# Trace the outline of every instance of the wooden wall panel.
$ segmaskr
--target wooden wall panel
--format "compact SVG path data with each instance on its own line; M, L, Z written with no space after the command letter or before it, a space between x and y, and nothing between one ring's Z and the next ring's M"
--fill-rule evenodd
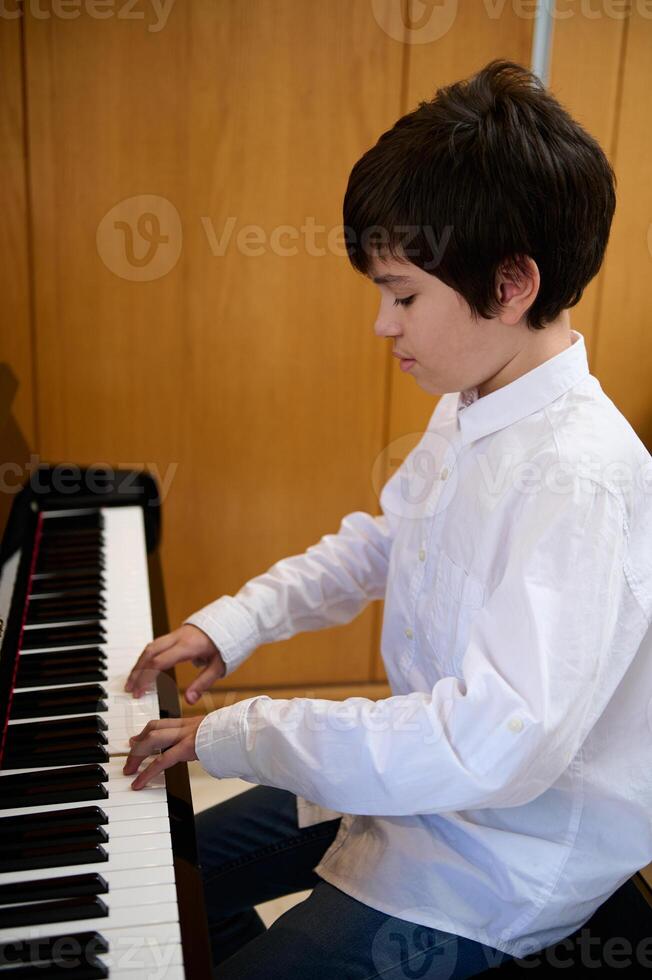
M432 98L438 88L472 74L494 58L505 57L529 66L533 20L516 16L516 5L454 4L426 5L432 19L429 25L424 5L417 0L410 0L410 23L415 26L408 36L413 42L406 44L407 57L404 111L410 111L423 99ZM396 443L398 451L386 453L397 468L407 453L418 441L438 400L422 390L411 376L402 374L397 360L393 358L391 363L387 444ZM380 680L386 678L378 641L374 676ZM422 44L418 38L428 37L428 31L434 38ZM499 16L489 16L492 9L500 12ZM380 615L376 624L379 631L381 621ZM386 478L394 471L390 467Z
M648 448L652 452L652 334L650 328L652 309L649 290L650 275L652 268L652 185L650 181L650 158L652 154L652 132L647 94L652 86L652 20L642 14L642 6L634 4L627 24L626 45L623 50L622 71L622 89L613 164L617 178L617 205L604 272L602 299L596 323L597 335L594 346L595 372L605 390L632 425Z
M620 91L620 82L627 25L626 19L607 16L587 17L583 15L581 4L575 3L567 6L572 16L557 17L554 24L550 80L550 87L554 95L583 126L597 139L613 165ZM595 350L601 293L606 268L613 254L613 243L610 243L601 269L585 290L581 300L571 311L571 325L584 335L591 369L596 374Z
M266 237L284 224L300 230L308 220L329 229L341 223L341 200L352 163L399 114L402 49L366 3L283 0L205 0L174 6L163 30L150 31L147 20L50 17L27 16L28 87L35 223L36 318L43 455L52 460L148 466L169 482L164 501L163 562L172 624L222 593L233 594L247 579L336 529L345 513L377 506L369 474L383 440L386 353L373 334L375 300L335 247L314 255L301 231L296 255L283 255L266 244L256 257L235 243L245 225L259 225ZM373 659L373 608L349 626L301 636L259 654L237 672L238 686L368 681ZM127 261L127 238L140 216L145 234L169 236L147 263L148 241L135 236L131 261ZM206 231L219 240L230 218L236 227L224 254L214 254ZM132 212L111 209L135 195L144 196ZM166 272L151 281L133 281L153 268ZM317 236L317 249L326 247L326 232ZM163 260L181 252L167 272Z
M32 453L37 450L33 398L32 353L28 260L28 207L26 189L25 131L23 105L21 23L19 19L0 18L0 152L2 160L2 180L0 184L0 256L0 290L2 315L0 323L0 535L5 524L13 498L13 492L27 476L26 466Z

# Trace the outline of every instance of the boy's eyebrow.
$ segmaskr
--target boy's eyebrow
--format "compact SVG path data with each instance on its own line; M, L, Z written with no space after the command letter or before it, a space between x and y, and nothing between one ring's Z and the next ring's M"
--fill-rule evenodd
M374 277L372 281L376 284L380 285L385 284L412 284L413 280L409 276L390 275L390 274Z

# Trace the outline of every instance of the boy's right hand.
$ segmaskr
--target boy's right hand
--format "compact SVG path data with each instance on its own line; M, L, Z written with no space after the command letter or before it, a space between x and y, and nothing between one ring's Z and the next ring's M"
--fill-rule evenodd
M155 639L146 646L131 671L125 684L125 690L132 693L135 699L147 690L160 671L170 668L178 663L188 661L204 669L186 690L185 697L189 704L194 704L202 693L211 687L212 683L225 675L226 666L219 650L208 636L200 629L190 624L184 624L180 628Z

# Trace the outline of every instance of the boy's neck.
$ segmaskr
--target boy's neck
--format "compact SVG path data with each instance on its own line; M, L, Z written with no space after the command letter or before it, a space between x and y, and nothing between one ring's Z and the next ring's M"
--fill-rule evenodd
M478 397L482 397L510 383L569 347L572 342L569 310L564 310L557 319L535 333L528 329L528 341L515 355L510 358L498 372L478 385Z

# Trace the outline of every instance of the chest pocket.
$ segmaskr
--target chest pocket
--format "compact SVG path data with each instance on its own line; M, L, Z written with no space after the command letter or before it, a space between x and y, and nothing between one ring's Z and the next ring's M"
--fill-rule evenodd
M485 599L485 590L482 582L455 563L445 553L439 552L437 559L437 565L424 599L425 606L424 611L425 632L428 644L425 656L433 658L435 669L443 674L454 674L459 676L461 661L467 646L472 622L478 610L483 606Z

